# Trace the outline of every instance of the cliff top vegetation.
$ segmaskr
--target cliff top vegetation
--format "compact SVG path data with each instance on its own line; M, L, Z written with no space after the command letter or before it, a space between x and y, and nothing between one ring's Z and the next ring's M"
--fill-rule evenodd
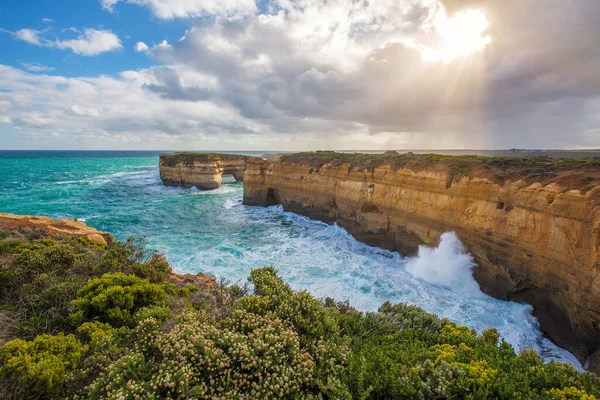
M174 153L170 153L160 154L160 165L173 167L178 164L182 164L188 166L192 166L196 162L205 162L218 160L225 161L231 161L245 159L249 156L230 154L211 153L203 152L176 152Z
M391 150L381 154L353 153L342 153L330 151L318 151L284 154L280 158L280 162L289 163L298 163L310 166L315 169L337 167L348 165L349 171L366 169L371 171L379 167L388 166L395 171L406 168L416 171L427 169L448 171L450 179L454 179L475 174L488 177L496 181L502 181L506 178L516 178L530 180L549 180L560 177L561 173L575 172L577 176L573 179L561 179L565 186L574 187L588 186L593 183L600 181L600 158L559 158L546 156L534 157L491 157L472 155L456 155L400 153Z
M296 292L280 278L273 266L253 269L245 286L221 284L221 289L209 290L169 278L172 271L163 256L147 248L143 241L112 242L106 246L91 243L83 237L47 237L42 231L27 228L0 231L0 399L127 399L152 398L221 399L527 399L594 399L600 396L600 378L591 373L580 373L571 366L555 362L544 363L533 351L516 352L492 329L478 333L409 305L384 303L377 312L359 313L346 302L316 299L305 291Z

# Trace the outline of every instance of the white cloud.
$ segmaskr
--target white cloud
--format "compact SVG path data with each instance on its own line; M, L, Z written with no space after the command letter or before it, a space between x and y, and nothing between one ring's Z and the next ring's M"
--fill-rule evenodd
M34 72L44 72L51 71L56 70L54 69L56 68L47 66L37 63L21 63L22 66L29 71Z
M89 28L85 28L83 33L74 28L68 28L62 32L71 31L79 34L75 39L59 39L49 40L43 36L50 28L43 31L39 31L31 29L23 29L13 32L2 29L0 31L11 34L18 39L38 46L47 47L52 47L60 49L71 49L74 53L86 56L94 56L106 52L114 51L122 48L121 42L117 35L108 30L101 30Z
M47 24L51 24L55 22L53 19L48 18L44 18L43 17L42 22Z
M97 117L100 115L98 111L96 109L83 107L76 105L74 105L66 112L72 115L88 117Z
M66 40L57 40L51 45L60 49L71 49L74 53L86 56L92 56L107 52L114 51L122 48L121 42L118 37L113 33L111 31L86 28L83 34L74 39Z
M145 43L140 41L141 42L137 42L134 47L135 51L140 52L145 52L150 49L149 48Z
M36 45L41 45L40 39L41 31L39 31L31 29L22 29L15 32L14 31L14 35L17 39Z
M149 7L156 16L161 19L184 18L199 17L211 15L245 15L255 13L256 7L254 0L101 0L102 7L112 12L115 6L119 1Z

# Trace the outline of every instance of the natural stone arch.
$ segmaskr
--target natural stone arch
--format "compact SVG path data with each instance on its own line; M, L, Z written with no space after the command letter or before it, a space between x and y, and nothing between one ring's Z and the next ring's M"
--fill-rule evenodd
M182 187L186 188L195 187L201 190L211 190L222 186L223 174L230 174L239 182L243 181L246 165L247 156L237 155L205 153L173 153L171 154L161 154L159 163L160 169L160 176L164 185Z

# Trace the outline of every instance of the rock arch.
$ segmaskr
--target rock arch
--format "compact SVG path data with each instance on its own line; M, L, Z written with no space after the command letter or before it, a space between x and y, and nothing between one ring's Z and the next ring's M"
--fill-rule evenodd
M159 162L160 173L160 177L164 185L188 188L195 187L201 190L212 190L221 186L223 174L230 174L239 182L243 181L246 166L247 156L238 155L207 153L187 153L181 153L161 154Z

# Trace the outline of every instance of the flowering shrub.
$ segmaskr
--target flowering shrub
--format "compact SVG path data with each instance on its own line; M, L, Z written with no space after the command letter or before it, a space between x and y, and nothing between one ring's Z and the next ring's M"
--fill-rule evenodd
M335 317L335 312L323 306L320 302L305 291L295 292L278 275L274 268L270 266L253 270L250 276L250 280L254 287L255 294L241 299L236 306L248 312L272 318L280 319L291 324L300 337L300 344L312 357L315 363L315 379L312 383L314 391L318 392L325 387L335 393L343 389L330 387L329 378L338 376L343 369L350 350L348 345L349 341L340 335L340 330Z
M253 399L301 397L307 383L312 379L313 361L308 353L300 348L298 335L281 321L255 315L242 311L235 311L231 317L224 320L217 326L200 320L191 314L166 334L158 334L146 325L153 321L140 322L141 336L146 345L143 350L119 360L109 367L105 374L93 383L89 389L90 396L96 398L134 398L138 396L145 398L194 398L221 399L242 398Z

